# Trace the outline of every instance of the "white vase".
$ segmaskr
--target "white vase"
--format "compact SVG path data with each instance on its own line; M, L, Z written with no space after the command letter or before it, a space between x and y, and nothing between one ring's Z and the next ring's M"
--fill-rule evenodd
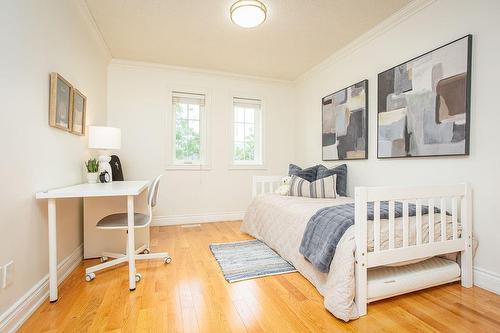
M97 183L98 173L99 172L95 172L93 173L87 173L87 182L91 184Z

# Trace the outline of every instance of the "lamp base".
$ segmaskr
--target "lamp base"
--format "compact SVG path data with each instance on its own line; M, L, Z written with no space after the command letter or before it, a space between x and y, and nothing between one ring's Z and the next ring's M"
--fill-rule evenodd
M98 157L99 163L98 173L100 174L105 171L107 171L110 177L110 182L112 182L112 171L111 166L109 162L111 161L111 157L109 155L105 155L108 153L106 152L101 152L101 155Z

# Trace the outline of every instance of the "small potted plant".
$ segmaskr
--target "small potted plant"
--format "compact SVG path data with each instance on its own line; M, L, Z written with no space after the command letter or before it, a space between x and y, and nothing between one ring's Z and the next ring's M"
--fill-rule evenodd
M97 183L98 174L99 162L95 158L93 159L89 159L85 164L87 171L87 179L88 183Z

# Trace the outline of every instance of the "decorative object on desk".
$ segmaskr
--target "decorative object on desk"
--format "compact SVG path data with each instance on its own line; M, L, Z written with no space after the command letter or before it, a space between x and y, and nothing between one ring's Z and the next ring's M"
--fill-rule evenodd
M472 36L468 35L464 37L381 73L378 76L378 158L465 155L469 155L470 121L470 99Z
M104 171L100 173L99 177L99 181L102 183L108 183L112 180L110 175L105 169Z
M364 80L327 96L322 99L322 160L326 161L333 160L367 159L368 155L368 124L367 120L368 116L368 80Z
M109 150L116 150L120 149L121 145L121 130L118 128L99 126L89 126L89 134L88 149L95 149L99 150L99 174L106 170L110 177L110 182L113 176L110 162L111 158L109 155Z
M124 181L123 171L119 157L116 155L111 155L111 159L110 163L112 171L112 181Z
M87 171L87 182L90 183L97 183L98 174L99 162L94 158L95 159L90 159L86 162L85 163Z
M72 114L71 110L72 98L72 92L73 88L71 84L60 75L57 73L50 73L50 87L49 110L49 125L66 131L71 131L72 121Z
M81 92L76 89L73 89L72 106L72 127L71 132L74 134L83 136L85 133L86 108L87 100L85 96Z

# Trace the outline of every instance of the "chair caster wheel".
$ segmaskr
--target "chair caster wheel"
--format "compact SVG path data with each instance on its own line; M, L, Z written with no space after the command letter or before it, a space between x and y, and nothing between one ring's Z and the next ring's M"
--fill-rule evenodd
M165 257L164 260L165 265L166 264L170 264L172 262L172 258L170 257Z
M103 263L107 261L108 261L109 258L105 256L104 256L100 257L101 264L102 263Z
M148 249L146 249L141 253L146 254L150 254L150 250Z
M140 273L136 273L135 277L135 281L138 282L140 282L142 278L142 275Z
M88 282L90 282L95 279L95 273L90 273L86 275L85 280Z

